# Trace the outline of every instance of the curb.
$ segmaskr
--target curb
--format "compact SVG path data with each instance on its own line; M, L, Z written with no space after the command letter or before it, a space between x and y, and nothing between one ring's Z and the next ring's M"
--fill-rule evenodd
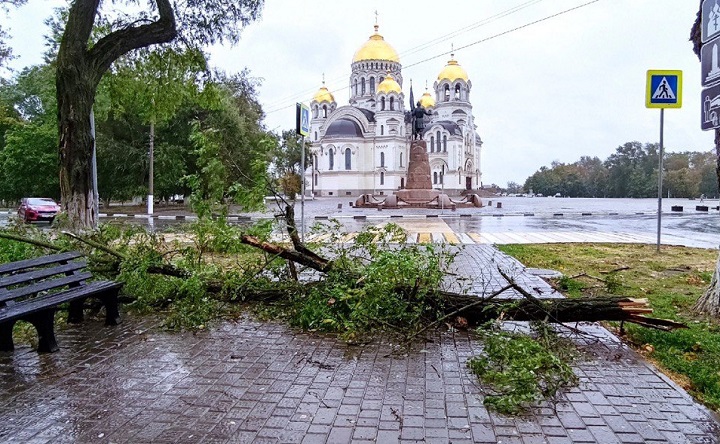
M398 218L415 219L440 218L442 219L469 218L500 217L563 217L614 216L658 215L656 211L648 212L630 212L626 213L610 212L590 212L554 213L514 212L471 214L465 213L459 214L385 214L381 215L357 214L319 215L314 216L314 220L347 219L363 220L368 219L394 219ZM169 220L198 220L196 215L157 215L117 213L98 213L99 218L123 218ZM227 215L227 220L234 221L255 221L275 218L271 216ZM671 211L663 212L662 215L680 216L707 215L713 213L703 210L693 212ZM0 210L0 215L14 215L16 210ZM720 210L720 207L708 207L713 210ZM388 213L393 210L387 210Z
M367 215L363 214L359 215L348 214L326 215L320 215L314 216L314 220L345 219L353 219L357 220L370 219L384 219L397 218L418 219L439 218L444 219L467 218L510 217L577 217L600 216L631 216L642 215L653 216L657 215L657 211L651 211L647 212L630 212L626 213L610 212L590 212L536 213L532 212L520 213L495 213L473 214L411 214L399 215L395 214L391 215ZM698 211L693 213L665 212L661 213L664 215L680 216L707 215L707 212Z

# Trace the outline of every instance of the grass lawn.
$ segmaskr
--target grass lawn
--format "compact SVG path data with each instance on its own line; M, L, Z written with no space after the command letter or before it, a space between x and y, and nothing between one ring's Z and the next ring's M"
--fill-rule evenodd
M597 296L608 294L647 298L654 311L652 316L684 322L690 328L668 332L649 329L627 323L625 339L647 358L655 363L700 401L716 411L720 411L720 320L696 315L690 309L709 284L718 255L718 251L674 246L663 246L658 255L655 245L617 244L534 244L530 245L502 245L498 249L515 257L528 267L549 268L562 272L564 277L553 282L559 289L570 297Z

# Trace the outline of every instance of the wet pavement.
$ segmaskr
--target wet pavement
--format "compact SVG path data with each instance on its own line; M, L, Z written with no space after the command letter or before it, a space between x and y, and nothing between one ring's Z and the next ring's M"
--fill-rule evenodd
M466 369L466 360L483 348L470 332L444 329L430 332L408 348L384 337L363 346L353 346L328 336L300 332L275 322L259 322L248 316L221 323L199 333L167 333L158 328L158 319L125 315L122 325L104 328L101 320L89 320L83 325L63 326L58 335L60 352L40 355L28 346L18 346L16 352L0 354L0 440L4 442L45 443L399 443L644 443L720 443L720 423L710 411L693 401L684 391L597 324L580 325L583 334L571 336L586 353L575 367L581 385L560 394L556 402L539 404L522 417L510 417L492 413L483 406L483 388ZM517 262L488 245L466 245L454 268L466 278L461 285L469 293L486 294L502 284L494 270L501 267L528 290L552 297L553 290Z
M322 224L335 217L347 232L357 232L370 225L391 221L409 220L416 222L425 219L441 219L458 236L475 233L481 236L488 235L487 239L476 242L493 244L551 242L634 242L654 244L657 240L657 199L596 199L499 197L483 199L485 208L463 208L456 211L431 209L414 209L384 210L352 208L353 198L323 198L305 201L305 224L307 234L314 223ZM717 248L719 243L720 223L719 200L662 199L661 244L706 248ZM148 219L146 215L127 214L123 207L111 207L100 219L101 223L123 223L142 224L153 230L162 231L193 221L192 214L184 210L163 209L156 217ZM234 213L229 222L243 224L265 218L272 218L277 206L269 202L266 212L246 213ZM0 210L0 228L9 223L11 215ZM296 203L296 218L300 226L300 203ZM708 207L708 211L697 211L696 206ZM672 211L672 207L682 207L683 211ZM48 224L35 224L43 230ZM538 233L547 233L545 237L538 238Z

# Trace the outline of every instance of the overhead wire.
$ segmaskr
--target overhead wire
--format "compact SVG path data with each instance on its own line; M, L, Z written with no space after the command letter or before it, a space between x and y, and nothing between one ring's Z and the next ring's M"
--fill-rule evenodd
M598 2L601 0L592 0L585 3L562 11L545 17L505 31L482 39L453 49L456 51L468 48L478 44L486 42L494 39L523 29L542 22L593 4ZM409 68L438 58L450 54L450 52L446 51L436 55L408 65L404 66L404 68Z
M539 19L490 36L454 49L455 51L465 49L509 34L566 14L588 6L601 0L591 0L587 2L544 17ZM441 53L407 65L403 66L404 69L410 68L447 55L453 51L445 51ZM287 105L270 110L265 113L267 115L290 108L295 106L294 102L293 104ZM349 89L349 85L335 90L333 91L338 92ZM299 97L297 95L293 97Z
M450 33L441 36L428 42L416 46L400 52L400 56L404 56L411 55L448 40L453 37L460 35L488 24L541 2L545 0L531 0L515 6L496 14L473 23ZM286 102L307 97L315 92L316 88L312 88L280 98L268 104L270 108L283 104L283 110ZM339 82L347 78L348 74L344 74L328 81L327 83L334 83ZM342 91L342 89L336 91Z
M449 40L454 37L473 30L520 11L543 1L545 0L531 0L516 6L466 26L457 30L441 36L433 40L402 52L401 55L411 55L418 52L423 51L428 48Z

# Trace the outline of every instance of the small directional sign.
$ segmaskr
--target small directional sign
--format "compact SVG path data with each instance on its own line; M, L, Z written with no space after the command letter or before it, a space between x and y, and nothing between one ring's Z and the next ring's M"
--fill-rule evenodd
M302 103L296 103L296 132L303 136L308 136L310 133L310 108Z
M701 38L703 43L707 42L720 34L720 0L704 0L702 6L702 19L701 21L702 25Z
M682 104L682 71L678 70L648 70L647 75L646 102L646 107L651 108L681 108Z
M708 86L720 82L720 39L717 39L702 46L701 51L701 82L702 86Z
M702 108L701 117L701 126L702 130L711 130L715 128L720 128L720 84L719 84L703 90L701 96L701 104Z

